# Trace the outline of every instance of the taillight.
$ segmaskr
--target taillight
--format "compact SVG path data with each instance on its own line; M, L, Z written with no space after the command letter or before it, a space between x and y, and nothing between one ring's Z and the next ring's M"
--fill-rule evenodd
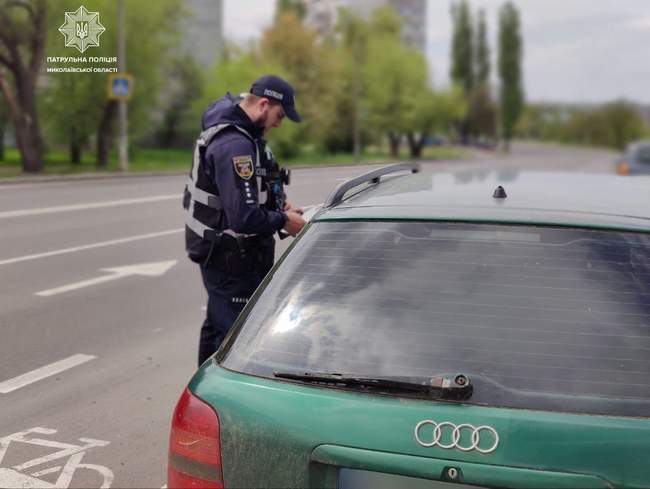
M173 414L169 448L167 488L198 488L223 489L224 485L222 476L220 442L219 434L220 430L217 413L207 404L195 396L186 388L180 397Z
M617 164L617 173L620 175L628 175L630 170L629 165L624 161L622 161Z

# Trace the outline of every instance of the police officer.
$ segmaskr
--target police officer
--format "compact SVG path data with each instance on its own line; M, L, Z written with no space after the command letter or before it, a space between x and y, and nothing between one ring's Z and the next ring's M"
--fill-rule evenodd
M249 93L236 98L229 93L212 103L203 114L202 132L195 146L193 166L184 196L184 206L186 210L186 248L190 259L199 264L204 285L208 294L207 314L201 329L198 360L199 366L217 350L235 319L273 264L274 258L274 232L281 230L295 237L305 224L301 209L295 209L287 202L282 210L261 202L262 189L258 186L257 175L262 174L268 158L263 137L269 130L280 126L285 116L296 123L301 121L294 104L294 91L290 84L276 76L263 76L253 83Z

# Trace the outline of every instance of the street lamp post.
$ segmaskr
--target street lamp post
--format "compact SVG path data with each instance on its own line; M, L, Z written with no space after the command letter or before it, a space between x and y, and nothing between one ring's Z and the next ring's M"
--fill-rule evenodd
M128 130L127 107L127 100L121 98L118 102L118 117L119 129L118 156L119 170L125 172L129 170L128 151ZM118 18L118 70L122 73L126 73L125 42L125 29L124 6L124 0L118 0L117 10Z

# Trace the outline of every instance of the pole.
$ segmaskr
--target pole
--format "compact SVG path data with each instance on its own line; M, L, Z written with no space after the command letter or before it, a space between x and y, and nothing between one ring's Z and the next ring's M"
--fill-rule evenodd
M128 137L127 100L118 100L118 107L119 138L118 145L118 162L120 171L127 172L129 168L128 153ZM119 72L124 74L126 70L125 45L125 29L124 6L124 0L118 0L117 12L118 14L118 68Z
M361 92L361 65L362 61L361 44L362 40L361 33L358 22L349 19L348 22L352 22L352 56L354 64L353 71L353 105L354 109L353 122L353 147L354 161L358 163L361 159L361 106L360 102Z

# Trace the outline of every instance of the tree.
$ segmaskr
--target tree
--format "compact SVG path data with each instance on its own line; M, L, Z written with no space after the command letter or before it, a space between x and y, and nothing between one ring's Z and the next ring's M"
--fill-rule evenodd
M135 143L154 132L155 122L163 116L165 100L161 100L162 72L173 66L179 54L175 47L178 34L177 24L186 14L182 7L182 0L158 0L153 7L145 2L125 2L126 16L125 26L127 69L134 79L133 96L129 103L129 137ZM109 153L113 144L113 133L117 112L117 102L107 98L107 88L108 73L64 73L48 74L42 90L48 115L46 127L53 143L69 147L72 162L80 160L83 150L88 148L90 142L95 138L96 164L100 169L107 166ZM106 30L101 36L100 45L85 52L83 56L112 58L117 53L117 3L113 0L85 0L84 5L89 11L98 12ZM46 55L51 56L74 56L80 54L64 45L61 35L56 29L49 29L50 35ZM55 23L63 21L64 12L76 10L79 5L77 0L49 0L55 18L51 22Z
M563 141L589 145L610 147L621 150L630 142L643 136L646 129L645 124L636 106L623 100L619 100L595 108L579 109L572 112L565 124L562 125L561 137Z
M231 52L229 56L221 60L212 70L208 72L202 84L205 88L202 95L192 106L193 119L200 121L201 114L212 101L229 92L235 95L246 92L250 89L251 82L263 74L274 74L289 79L286 70L274 60L266 58L258 51L254 49L249 49L243 52ZM275 156L281 159L295 156L299 151L300 142L305 138L301 135L302 124L297 124L285 122L280 129L272 132L269 142ZM302 98L297 94L297 107L303 118ZM197 123L195 130L197 136L200 129Z
M440 128L444 119L446 110L443 98L440 93L435 92L431 87L428 77L427 63L424 57L419 51L405 47L405 55L400 67L402 82L405 90L404 103L404 128L411 158L420 158L426 140L435 128Z
M487 27L485 17L485 11L481 9L478 16L476 43L476 64L475 71L477 84L485 86L489 85L490 72L491 68L489 47L487 39Z
M203 76L199 65L194 59L189 57L180 57L171 62L166 74L167 78L173 81L172 85L166 87L166 98L169 102L165 108L161 126L157 134L157 142L160 147L186 147L190 145L196 136L197 129L196 119L191 118L191 106L200 96L203 91Z
M37 80L44 53L46 33L46 0L0 0L0 89L10 110L18 146L22 157L23 172L37 172L42 170L44 147L37 111L36 94Z
M476 82L468 99L469 109L468 107L469 132L473 138L486 137L493 140L496 133L496 117L497 109L492 99L490 87L490 73L491 69L490 56L490 51L487 39L487 27L485 17L485 11L481 9L478 16L476 32L475 71Z
M173 63L177 53L174 49L179 40L178 24L187 13L183 10L182 0L156 0L154 9L149 2L125 2L126 18L125 34L127 47L126 62L127 70L134 78L133 96L129 103L129 137L133 142L152 133L152 124L160 102L158 98L162 85L161 73L165 67ZM102 110L97 125L97 166L106 166L109 151L112 146L114 121L117 114L117 105L115 101L101 96ZM101 48L109 50L105 53L96 50L96 55L109 55L116 52L117 40L117 30L113 29L103 34ZM104 5L101 11L116 19L116 3L112 0L92 0L98 4ZM86 6L92 2L87 0Z
M381 8L374 12L369 31L371 34L368 40L367 62L363 68L364 84L363 102L368 114L368 121L371 128L378 134L386 134L388 137L391 156L398 157L399 149L403 136L406 131L406 111L407 99L409 88L406 80L409 67L409 61L412 51L401 42L399 35L401 26L400 19L392 8Z
M468 108L467 117L470 122L470 133L474 139L487 138L492 141L496 138L496 128L497 108L491 96L489 85L483 84L476 86L473 90L468 102Z
M470 93L474 85L474 60L473 33L471 15L470 9L467 0L460 0L452 4L451 12L453 27L451 53L451 68L450 75L453 82L463 88L466 94Z
M460 0L452 4L451 11L453 28L452 35L451 68L450 74L453 84L457 85L463 88L465 96L469 99L474 88L475 84L475 64L473 32L471 11L467 0ZM465 117L458 121L459 132L463 143L467 143L469 138L471 124L469 118Z
M619 100L605 105L602 110L609 127L609 146L623 151L627 144L643 136L647 129L644 121L639 112L638 108L633 104L623 100Z
M10 114L9 113L8 108L4 101L4 97L0 90L0 162L4 160L4 152L5 148L4 143L5 130L9 121Z
M64 73L46 74L39 95L40 103L47 116L44 120L43 126L48 148L53 147L64 147L68 149L71 164L77 164L81 162L83 151L88 144L97 128L97 121L101 114L102 101L106 96L106 74L88 72L90 73ZM107 50L106 46L108 35L104 32L100 38L100 48L95 47L81 54L74 48L66 47L60 32L56 29L48 29L49 36L47 40L45 54L49 57L84 56L102 56L115 55ZM49 0L52 15L49 21L58 26L64 21L64 12L74 12L79 6L75 0ZM110 12L106 8L107 1L90 0L84 4L92 11L98 11L102 22L110 18Z
M276 3L275 18L276 22L283 14L290 12L296 15L297 18L302 21L304 19L306 12L306 8L304 0L277 0Z
M340 75L340 61L336 59L335 48L328 43L321 42L315 30L304 26L294 12L288 11L279 16L274 24L263 33L260 51L261 58L280 67L296 90L297 108L303 119L302 123L290 128L288 127L274 133L270 139L276 152L280 146L287 151L298 151L301 142L306 139L323 146L327 132L337 123L336 116L337 99L341 91L342 81ZM288 144L289 140L285 138L289 135L293 136L293 149Z
M498 64L500 80L500 104L501 134L504 144L504 149L509 150L509 144L512 137L515 125L523 109L524 102L522 74L522 58L523 50L520 29L519 13L514 5L509 0L501 8L499 14L499 43Z
M338 102L336 119L340 122L332 128L331 134L342 135L329 140L330 144L338 139L352 141L351 148L356 160L360 159L362 148L362 126L361 95L364 89L362 68L367 59L369 28L366 22L345 8L340 13L340 17L337 30L342 36L338 59L343 60L342 74L343 85L340 98Z
M66 144L69 151L70 162L74 164L80 164L84 147L88 142L96 127L96 121L100 112L100 106L96 101L104 96L105 87L100 78L94 74L84 73L58 73L48 79L48 85L43 97L43 106L48 116L44 124L46 136L60 145Z
M462 89L456 85L441 91L434 91L435 117L432 128L432 130L448 133L454 122L464 117L468 109L467 102Z

